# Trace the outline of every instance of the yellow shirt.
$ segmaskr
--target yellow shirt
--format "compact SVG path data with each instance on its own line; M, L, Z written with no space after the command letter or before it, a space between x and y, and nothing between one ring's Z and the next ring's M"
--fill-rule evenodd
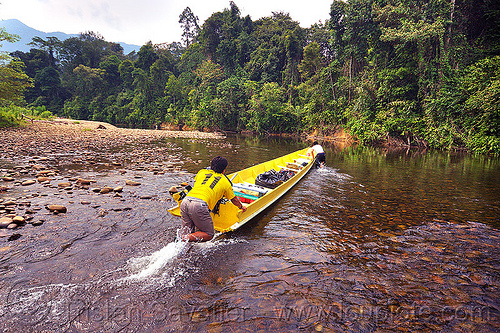
M202 200L206 202L210 210L212 210L219 199L221 199L223 195L229 200L233 199L235 196L232 189L232 185L228 178L223 174L214 172L213 170L202 169L197 173L193 187L188 193L188 197L194 197Z

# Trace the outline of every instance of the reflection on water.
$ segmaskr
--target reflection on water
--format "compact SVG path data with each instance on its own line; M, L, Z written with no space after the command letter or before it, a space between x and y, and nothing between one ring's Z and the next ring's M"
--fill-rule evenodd
M133 331L148 332L171 331L263 331L386 332L407 331L496 332L499 326L500 212L500 160L451 153L402 151L398 152L361 148L341 150L333 147L327 150L327 168L313 170L275 205L235 232L213 242L187 245L174 239L181 222L164 211L170 206L166 191L170 185L191 179L192 174L142 175L142 184L127 200L140 197L143 193L156 195L153 200L136 200L130 210L113 210L123 202L110 198L97 209L107 209L107 216L99 216L96 210L77 205L68 214L71 224L58 215L41 227L30 229L16 242L0 241L0 306L1 327L8 331L20 331L24 329L62 331ZM208 140L171 140L167 144L181 147L186 170L192 173L207 165L215 154L229 157L231 172L304 147L302 143L278 138L230 137L222 143ZM120 175L110 174L102 177L112 184ZM42 205L45 197L38 197L32 203Z

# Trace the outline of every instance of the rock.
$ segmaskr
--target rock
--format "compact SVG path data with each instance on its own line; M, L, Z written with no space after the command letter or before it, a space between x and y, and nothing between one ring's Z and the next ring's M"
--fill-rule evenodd
M101 188L92 188L91 191L97 193L99 193L101 190Z
M101 124L95 129L105 129L107 128L103 125Z
M99 193L104 194L105 194L109 193L113 191L113 188L111 187L105 187L101 189Z
M41 221L35 221L31 224L34 226L39 226L43 224L43 221L39 220Z
M71 187L71 183L67 182L61 182L63 183L59 183L58 186L60 188L64 188Z
M31 167L34 170L38 171L46 169L47 168L43 165L39 164L36 164Z
M8 241L13 241L18 239L23 235L16 233L14 234L12 234L8 239Z
M8 200L4 202L3 205L6 206L16 205L18 204L14 201L12 200Z
M10 189L6 186L0 186L0 192L3 192L8 190Z
M44 170L42 171L41 171L37 173L37 177L43 176L47 177L45 176L55 176L56 174L56 172L52 170Z
M153 197L150 195L144 195L140 196L140 199L150 199Z
M27 186L35 184L37 182L34 180L27 180L21 183L22 186Z
M136 186L141 185L141 183L136 181L130 180L126 180L126 185L132 186Z
M5 228L12 223L12 218L7 217L3 217L1 218L0 219L0 228Z
M39 176L37 179L39 183L46 183L51 181L52 179L48 177L43 176Z
M15 179L11 177L2 177L2 180L8 182L16 180Z
M65 206L59 205L48 205L46 208L50 211L52 212L65 213L67 212L67 208Z
M93 180L78 178L80 179L77 179L76 183L80 185L89 185L93 182L94 182L96 181L91 181Z
M86 205L90 204L92 202L83 200L82 199L81 204Z
M115 192L122 192L123 190L123 186L119 186L115 188L112 190Z
M7 228L7 229L11 230L16 228L19 226L15 223L12 223L8 225Z
M24 224L26 220L25 219L24 217L20 216L15 216L12 220L12 222L18 225Z

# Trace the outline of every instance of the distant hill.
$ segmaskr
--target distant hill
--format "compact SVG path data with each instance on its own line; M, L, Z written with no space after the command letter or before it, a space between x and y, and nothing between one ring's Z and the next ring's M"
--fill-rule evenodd
M4 27L8 33L19 35L22 38L16 43L3 42L0 51L13 52L19 50L19 51L28 52L32 47L26 44L32 41L32 38L36 36L46 39L48 37L56 37L62 41L68 38L80 36L77 34L68 34L61 32L50 32L48 33L37 30L28 26L16 19L10 19L6 20L0 21L0 27ZM123 43L119 42L119 44L124 48L124 54L127 54L133 51L137 52L140 48L140 46Z

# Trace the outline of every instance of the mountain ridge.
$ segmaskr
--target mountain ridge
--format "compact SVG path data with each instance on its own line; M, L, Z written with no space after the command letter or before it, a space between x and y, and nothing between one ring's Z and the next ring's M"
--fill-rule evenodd
M77 34L69 34L62 32L44 32L30 27L17 19L8 19L0 21L0 27L3 27L8 33L17 35L21 38L19 41L12 43L6 42L2 43L0 50L10 53L16 51L28 52L33 47L27 44L31 42L33 37L37 36L45 39L48 37L56 37L62 41L68 38L80 36ZM117 42L124 48L124 54L128 54L133 51L137 52L140 48L140 46L121 42Z

